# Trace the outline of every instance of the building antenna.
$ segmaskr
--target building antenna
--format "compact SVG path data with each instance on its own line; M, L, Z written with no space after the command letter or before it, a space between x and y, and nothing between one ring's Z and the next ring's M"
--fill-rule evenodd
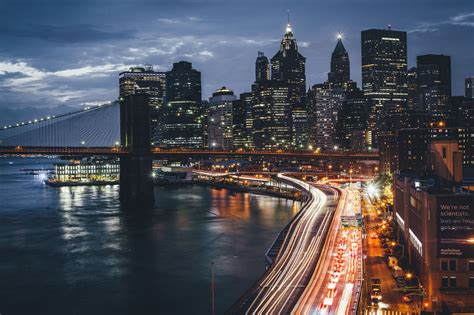
M287 24L290 24L290 11L288 8L287 13Z

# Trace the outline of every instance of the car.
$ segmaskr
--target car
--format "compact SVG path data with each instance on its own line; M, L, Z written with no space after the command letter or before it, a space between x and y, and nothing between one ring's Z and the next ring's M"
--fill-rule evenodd
M382 294L380 286L376 285L373 285L370 294L370 298L372 299L376 299L380 301L382 298Z
M371 299L369 303L369 307L374 308L378 308L379 300L376 298L372 298L374 299Z

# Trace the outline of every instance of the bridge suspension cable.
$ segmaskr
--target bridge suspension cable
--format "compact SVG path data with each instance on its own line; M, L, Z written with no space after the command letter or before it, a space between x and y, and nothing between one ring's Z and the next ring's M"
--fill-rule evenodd
M120 114L118 101L108 104L89 108L60 115L31 120L24 122L6 126L0 129L0 146L65 147L87 147L91 146L96 147L108 147L120 144Z

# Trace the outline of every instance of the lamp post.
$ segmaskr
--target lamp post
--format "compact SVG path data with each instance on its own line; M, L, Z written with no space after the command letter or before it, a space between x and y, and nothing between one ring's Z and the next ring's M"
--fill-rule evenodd
M417 280L417 284L419 300L419 314L421 315L423 303L423 294L422 289L421 282L420 278L412 273L407 273L405 277L409 280L413 278Z
M211 265L211 295L212 311L212 315L215 315L215 287L214 270L214 263L212 260Z

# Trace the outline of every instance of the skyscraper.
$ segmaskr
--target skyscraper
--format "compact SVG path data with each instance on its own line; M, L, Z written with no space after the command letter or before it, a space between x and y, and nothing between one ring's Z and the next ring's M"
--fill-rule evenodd
M233 148L233 102L237 99L233 92L233 91L225 87L216 90L209 99L208 122L208 146L211 148L215 148L229 150Z
M465 78L465 97L468 99L474 99L474 77L469 77Z
M272 57L271 62L272 71L271 76L272 80L280 82L288 87L288 93L289 101L291 108L290 115L286 118L290 120L291 130L290 129L292 139L291 143L294 148L300 149L307 146L307 118L305 76L305 64L306 58L301 55L298 50L298 46L293 34L291 26L288 20L288 22L284 36L280 44L280 48L276 54Z
M280 49L278 51L271 59L271 65L272 71L271 76L272 80L283 82L289 85L291 93L291 103L293 104L301 101L305 94L305 85L306 81L305 72L305 64L306 58L299 53L297 43L292 31L291 25L288 22L285 33L280 45Z
M407 97L407 33L402 31L373 29L362 31L361 36L362 62L362 82L364 95L371 100L372 106L369 116L369 122L367 134L367 140L369 145L377 145L378 123L382 110L387 106L394 106L396 104L404 108L406 107Z
M253 142L255 147L261 149L286 149L290 148L292 139L291 134L292 129L291 120L291 105L289 102L289 88L287 83L274 80L270 80L252 84L252 105L253 127Z
M264 53L259 51L258 54L255 65L255 81L258 82L263 81L270 80L270 65L268 59L264 54Z
M201 73L193 68L191 62L181 61L173 64L172 70L166 73L166 104L163 111L163 126L162 145L165 147L175 147L198 148L203 146L203 110L201 102Z
M418 109L420 108L418 106L419 102L418 92L417 85L417 71L416 67L411 67L413 68L408 69L407 76L407 108L411 110Z
M329 149L333 149L336 145L336 127L338 119L338 115L343 105L346 93L343 88L331 85L330 83L326 82L327 83L314 85L308 93L308 109L309 115L308 119L309 123L309 145L314 148Z
M441 117L446 115L448 111L448 103L451 96L451 63L450 56L440 55L430 55L417 56L417 86L419 98L419 101L421 109L426 110L432 115Z
M136 87L140 89L140 93L148 95L147 101L150 108L151 136L151 144L155 146L159 145L161 141L161 127L162 121L160 120L163 102L164 100L166 85L166 76L164 72L155 72L152 66L147 65L144 67L133 67L128 71L121 72L119 75L119 90L120 98L124 98L129 95L135 94Z
M333 51L331 56L330 71L328 75L328 80L331 84L341 86L341 87L350 80L350 68L349 55L342 42L342 36L339 33L337 43Z
M346 93L346 97L343 103L341 110L339 111L337 125L336 129L338 141L338 145L342 148L355 151L363 151L366 149L364 133L367 127L367 121L369 104L362 92L358 88L356 90Z
M252 92L240 93L240 99L233 101L232 109L233 117L233 149L247 149L253 147L252 135L252 131L253 125L251 113L252 107Z

